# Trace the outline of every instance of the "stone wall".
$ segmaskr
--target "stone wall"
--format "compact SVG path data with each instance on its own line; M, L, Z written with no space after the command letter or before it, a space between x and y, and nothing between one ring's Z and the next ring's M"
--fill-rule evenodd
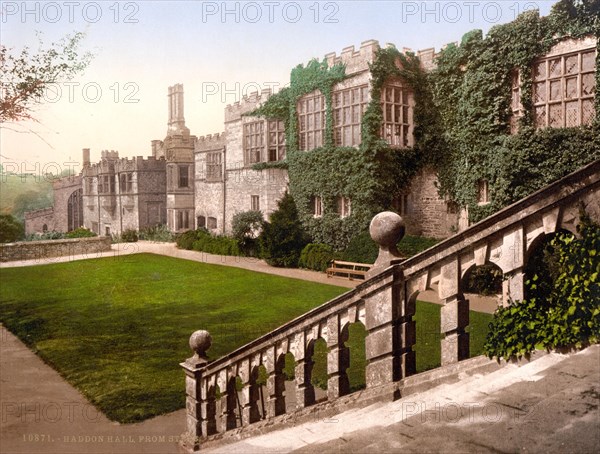
M448 202L440 197L436 186L437 176L432 169L426 168L419 172L413 179L408 192L408 205L405 213L400 213L405 221L408 234L436 238L445 238L459 230L459 220L460 214L453 204Z
M95 237L93 238L85 238L39 241L23 242L0 244L0 261L3 262L21 260L32 260L52 262L51 258L55 257L72 256L85 254L92 258L101 252L111 251L111 239L108 237Z
M82 188L82 179L80 175L68 177L55 180L53 183L54 199L54 220L55 225L54 229L61 232L65 232L69 231L68 220L68 202L71 195ZM73 227L75 228L80 227L84 224L82 219L79 225Z
M45 231L52 231L57 230L55 223L54 209L51 207L25 213L25 234L42 233Z
M231 225L233 217L236 213L248 211L252 209L251 200L251 196L258 196L260 209L266 220L277 208L277 202L280 200L287 189L288 179L288 174L286 169L266 169L258 171L247 168L243 169L233 170L227 170L226 193L225 233L231 233Z
M152 155L145 160L141 155L130 159L124 158L118 159L118 155L114 155L112 161L112 167L105 158L98 163L84 168L82 174L85 182L84 186L83 197L85 227L99 234L106 234L108 228L110 232L118 234L127 229L139 230L149 226L166 223L166 162L164 158L156 158ZM98 194L98 175L106 174L115 178L114 193L108 193ZM130 192L125 188L121 188L121 175L132 172L132 183Z

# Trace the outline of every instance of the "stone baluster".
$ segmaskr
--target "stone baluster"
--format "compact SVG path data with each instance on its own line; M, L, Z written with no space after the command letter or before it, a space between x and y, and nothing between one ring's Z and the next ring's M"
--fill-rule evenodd
M184 449L189 452L194 452L200 450L200 441L202 437L208 435L206 431L210 425L203 410L208 403L204 385L206 382L203 378L204 369L208 362L206 351L211 347L212 339L208 331L200 330L193 333L189 340L190 347L195 352L193 356L189 358L184 362L180 364L185 373L186 385L186 431L181 438L181 444Z
M469 324L469 301L465 299L462 294L458 294L446 299L444 304L441 309L440 319L441 331L444 336L441 342L441 364L443 365L457 362L469 358L469 333L464 330Z
M464 297L459 287L460 281L460 268L458 259L454 259L442 265L440 285L438 292L439 296L444 302L440 314L440 326L443 337L441 341L441 364L443 365L457 362L469 358L469 334L465 330L469 323L469 302Z
M416 356L413 347L416 342L416 322L411 318L415 315L416 309L416 299L411 300L404 294L404 301L402 305L402 310L400 324L401 361L402 377L405 377L416 373Z
M329 400L348 394L350 389L348 376L346 371L350 364L350 359L349 348L344 345L348 338L348 329L341 330L339 316L336 314L328 318L327 327L328 336L327 343L329 350L327 357L327 371L329 376L328 381L327 394Z
M244 386L240 393L241 394L242 418L242 425L248 425L261 419L258 407L259 392L257 383L258 373L258 368L251 365L249 360L245 360L239 370L239 374Z
M299 352L297 352L295 372L296 396L296 405L298 409L300 409L315 403L315 394L314 387L311 382L312 371L314 364L312 358L313 348L306 348L306 338L304 332L301 336L301 347Z
M286 413L285 403L285 399L283 394L285 390L285 378L283 371L285 364L285 357L283 354L277 361L276 354L276 347L270 347L263 355L263 362L267 371L268 375L266 386L268 395L267 407L266 409L267 417L270 418Z
M220 373L226 377L220 381L224 385L220 387L221 391L221 433L236 428L236 418L237 394L235 377L229 377L229 372L226 370Z
M404 303L404 282L401 270L395 268L392 272L380 275L385 269L401 261L396 245L404 233L404 223L400 216L392 212L383 212L374 217L370 225L370 233L372 238L379 246L379 255L373 267L367 276L372 282L362 289L362 293L365 304L365 325L367 332L365 347L367 361L366 372L366 382L367 388L388 384L402 378L402 343L400 325L402 321L401 310ZM376 279L379 274L380 279Z
M502 303L504 307L508 306L510 301L522 301L525 297L525 274L522 268L518 268L505 274L503 282Z
M215 384L215 377L212 375L211 379L204 379L204 383L202 387L201 416L202 414L202 434L207 435L211 435L217 433L216 409Z
M525 262L525 251L526 241L523 227L521 225L512 231L503 234L502 247L500 252L500 256L496 261L504 273L503 288L503 305L508 306L510 300L515 301L522 301L524 298L525 290L524 286L525 278L524 270ZM543 219L545 232L555 227L558 214L557 210L553 216L544 216Z

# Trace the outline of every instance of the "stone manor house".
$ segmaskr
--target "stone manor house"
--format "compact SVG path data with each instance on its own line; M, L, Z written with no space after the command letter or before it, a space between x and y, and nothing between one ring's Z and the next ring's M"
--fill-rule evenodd
M267 217L275 210L289 183L287 169L274 166L257 167L256 164L283 161L287 155L284 122L246 115L265 102L272 94L267 90L253 94L225 108L223 132L196 137L185 125L183 86L179 83L168 89L168 126L165 140L152 140L150 157L121 158L117 151L102 151L100 161L92 164L89 149L83 149L83 169L79 175L54 182L55 207L26 213L26 233L51 230L66 231L83 226L101 235L117 234L128 229L138 229L165 223L173 233L203 227L216 233L227 234L231 229L232 217L239 212L258 209ZM580 39L564 39L536 61L534 106L536 127L565 127L591 124L594 118L594 103L597 37L590 36ZM361 120L371 96L372 82L369 67L380 46L376 40L368 40L357 49L352 46L343 49L340 55L331 52L324 57L330 67L340 62L345 65L347 78L333 86L332 106L335 146L359 147L361 139ZM468 227L466 212L438 195L435 171L424 169L415 176L406 192L395 200L394 209L405 218L408 233L441 238ZM384 85L381 98L383 117L382 138L395 148L410 147L413 143L415 101L412 91L400 80L389 80ZM301 97L297 103L299 150L307 152L323 145L327 111L324 95L317 90ZM433 48L416 52L425 70L434 68L436 55ZM336 212L341 217L352 215L352 199L339 195ZM488 182L481 180L478 189L478 204L489 203ZM324 205L316 193L311 200L313 216L323 216ZM519 114L520 97L518 80L513 89L513 110L515 119Z

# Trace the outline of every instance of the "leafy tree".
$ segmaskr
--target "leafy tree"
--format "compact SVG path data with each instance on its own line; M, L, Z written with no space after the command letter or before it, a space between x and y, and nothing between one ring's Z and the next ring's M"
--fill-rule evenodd
M18 219L23 221L25 212L44 208L52 206L52 193L30 190L20 194L15 197L12 212L12 214Z
M20 240L24 235L24 228L22 224L16 219L11 215L0 215L0 243L8 243Z
M264 222L263 230L259 238L264 258L270 265L284 267L297 267L302 249L309 243L309 238L303 229L298 217L298 212L293 197L286 192L282 198L278 203L278 208L271 216L270 222Z
M40 38L40 48L36 52L25 46L19 53L1 43L0 48L0 74L2 82L2 95L0 101L0 123L34 120L33 111L36 105L40 103L45 89L51 84L62 82L70 80L88 66L93 56L89 51L80 56L80 44L86 34L80 32L67 36L45 48Z
M232 232L233 236L237 241L240 248L246 256L256 256L257 242L257 237L262 229L264 222L264 218L261 211L253 210L249 211L237 213L233 216L232 223Z

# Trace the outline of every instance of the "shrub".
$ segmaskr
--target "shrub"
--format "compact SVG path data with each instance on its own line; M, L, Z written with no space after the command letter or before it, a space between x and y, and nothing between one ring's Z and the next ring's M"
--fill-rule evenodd
M128 229L124 231L123 231L120 237L122 242L137 242L138 240L138 234L136 230L132 229Z
M158 225L146 228L139 231L138 236L140 240L143 240L159 242L171 242L175 241L175 235L170 231L166 225Z
M297 267L301 252L304 247L309 241L307 235L303 229L298 217L296 205L291 195L286 192L282 198L278 203L278 208L271 216L271 222L265 222L259 239L262 251L263 257L270 265L282 267Z
M65 233L61 232L54 231L51 231L40 234L36 233L29 234L24 237L24 241L42 241L49 240L62 239L66 238Z
M406 257L411 257L428 249L440 241L440 240L432 238L424 237L417 236L405 235L397 245L400 254Z
M362 263L374 263L377 258L379 250L378 245L372 240L369 231L363 231L351 239L346 250L343 251L342 256L343 260ZM415 236L405 235L397 245L400 254L404 257L410 257L419 253L427 249L436 244L439 240L431 238Z
M489 357L506 358L523 356L538 348L551 349L577 347L600 341L600 262L598 258L600 251L600 226L596 223L592 222L586 213L582 211L580 224L576 227L580 235L579 239L570 235L560 234L550 242L550 247L553 252L554 266L557 267L558 275L551 284L549 292L541 285L546 277L540 278L537 274L525 283L528 287L527 298L524 302L511 301L509 307L497 309L490 326L484 349Z
M371 264L375 262L377 258L379 249L377 244L372 240L368 231L363 231L351 239L345 251L343 251L342 256L343 260L361 263L369 263Z
M11 215L0 215L0 243L8 243L17 241L21 239L24 235L24 227L16 218Z
M237 240L240 250L247 256L259 256L259 246L257 238L264 224L264 218L262 212L253 210L251 211L237 213L233 216L232 223L232 232L233 238Z
M492 295L502 293L502 285L503 273L497 266L486 264L475 268L469 273L466 285L465 292L470 293L476 293L482 295Z
M319 271L325 271L332 260L338 258L339 254L335 253L329 245L321 244L316 244L310 243L302 250L299 261L299 267Z
M80 227L78 228L73 230L65 234L65 238L76 238L97 237L96 233L95 233L88 229L84 227Z
M199 231L197 238L192 245L193 250L205 252L211 254L222 255L237 256L242 255L239 248L237 240L224 236L214 236L205 231Z
M176 239L176 243L177 247L181 249L192 250L193 244L198 238L200 234L204 233L209 234L205 229L199 229L197 230L193 230L187 231L177 235Z

